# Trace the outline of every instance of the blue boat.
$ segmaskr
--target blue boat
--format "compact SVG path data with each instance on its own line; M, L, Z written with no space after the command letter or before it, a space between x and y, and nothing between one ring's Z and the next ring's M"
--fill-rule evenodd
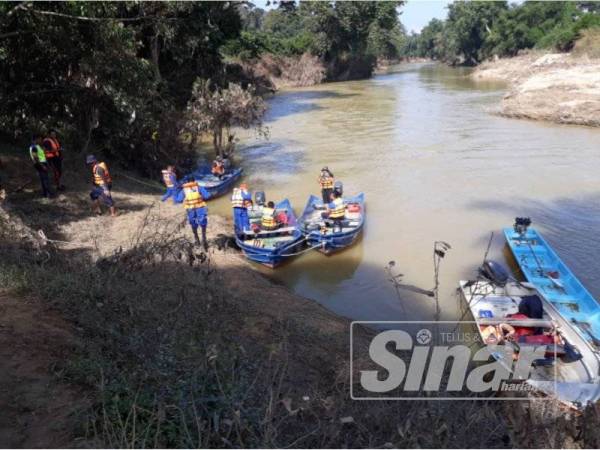
M507 242L517 263L528 282L532 284L546 300L570 325L585 341L593 352L598 355L600 351L600 306L596 300L574 275L537 231L529 227L530 220L519 218L514 228L507 228L503 230Z
M276 267L292 256L297 253L304 243L304 239L302 234L298 227L297 219L288 198L276 204L275 209L275 213L276 217L285 214L285 223L275 230L260 230L258 226L253 230L246 230L236 235L236 243L248 259L272 268ZM262 217L262 207L255 206L249 210L249 216L251 225L259 225Z
M335 229L327 219L322 218L322 214L324 207L322 200L312 194L308 200L302 215L298 221L301 229L307 240L308 245L327 255L343 249L352 245L358 238L363 230L365 218L365 203L364 194L362 193L354 197L347 197L343 199L346 205L346 215L341 230Z
M242 168L235 168L225 173L221 178L214 176L211 172L210 166L201 166L190 174L184 177L184 181L193 176L200 186L204 187L209 193L211 199L225 194L230 191L237 180L241 177L243 170Z

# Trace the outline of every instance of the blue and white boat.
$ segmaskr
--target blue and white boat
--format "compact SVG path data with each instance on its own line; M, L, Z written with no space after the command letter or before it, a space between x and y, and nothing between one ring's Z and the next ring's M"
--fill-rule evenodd
M598 363L600 359L600 305L587 289L581 283L537 231L529 226L532 222L527 218L517 218L514 228L504 228L504 234L509 247L521 271L527 280L547 302L553 310L561 316L572 330L585 342L586 349L579 348L581 353L592 353L587 359L591 378L596 383L600 382Z
M209 193L211 199L225 194L230 191L237 180L242 176L243 170L242 168L235 168L227 172L220 178L212 174L210 166L201 166L189 175L183 178L184 180L192 176L193 176L200 186L204 187Z
M346 211L341 230L333 227L329 220L322 217L322 213L325 207L321 199L313 195L310 196L301 217L298 220L299 226L306 238L308 245L327 255L341 250L354 244L360 235L363 229L365 220L365 198L363 193L353 197L345 197Z
M278 222L283 222L277 230L262 230L257 226L236 235L236 243L248 259L272 268L276 267L299 252L305 240L299 228L295 214L289 200L285 199L275 205L275 216L279 218ZM255 206L249 210L250 225L260 225L262 214L260 206Z

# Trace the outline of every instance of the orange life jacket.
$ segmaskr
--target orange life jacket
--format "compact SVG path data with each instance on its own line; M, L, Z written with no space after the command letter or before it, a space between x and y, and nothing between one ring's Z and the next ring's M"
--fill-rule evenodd
M109 172L107 165L103 162L98 162L93 165L92 169L93 179L93 183L97 186L103 186L106 184L112 184L112 179ZM104 176L101 176L98 172L97 168L102 168L104 171Z
M46 137L43 142L43 147L45 152L46 158L51 158L60 156L60 144L57 139L50 137Z
M174 185L171 178L174 173L172 171L168 170L161 170L163 181L165 183L166 187L170 188L174 187Z
M334 185L334 178L327 175L322 175L319 180L320 185L322 189L333 189Z
M224 168L224 164L220 162L216 161L214 163L213 161L212 169L211 171L213 175L223 175L225 170Z
M185 183L182 187L185 195L184 204L185 209L201 208L206 206L206 203L200 192L200 187L196 181Z

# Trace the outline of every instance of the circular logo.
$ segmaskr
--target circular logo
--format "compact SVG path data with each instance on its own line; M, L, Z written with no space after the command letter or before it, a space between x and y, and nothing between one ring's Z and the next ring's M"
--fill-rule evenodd
M421 329L416 335L416 339L419 344L425 345L430 343L432 338L432 334L430 330L426 329Z

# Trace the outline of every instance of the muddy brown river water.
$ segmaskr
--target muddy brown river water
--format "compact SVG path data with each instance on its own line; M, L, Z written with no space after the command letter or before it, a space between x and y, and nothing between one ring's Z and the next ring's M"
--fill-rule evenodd
M335 312L356 320L432 320L435 311L432 299L406 291L399 298L383 270L390 260L396 261L396 272L404 273L404 282L428 289L433 286L432 248L435 240L445 240L453 246L441 266L440 297L443 318L451 320L460 316L455 291L459 279L473 276L484 255L491 231L496 233L489 256L507 264L501 228L512 225L515 215L529 216L559 254L594 295L600 295L600 130L502 118L494 114L504 93L505 85L470 81L467 69L455 69L435 64L413 64L394 67L387 73L367 80L329 84L280 92L269 101L268 123L270 140L257 140L251 132L243 135L238 157L252 190L265 190L269 199L278 200L288 196L299 215L309 194L318 192L317 175L326 164L343 183L347 194L366 193L367 219L364 237L353 247L330 257L312 251L273 271L265 269L265 273L302 295L312 298ZM211 203L211 211L230 214L228 198Z

